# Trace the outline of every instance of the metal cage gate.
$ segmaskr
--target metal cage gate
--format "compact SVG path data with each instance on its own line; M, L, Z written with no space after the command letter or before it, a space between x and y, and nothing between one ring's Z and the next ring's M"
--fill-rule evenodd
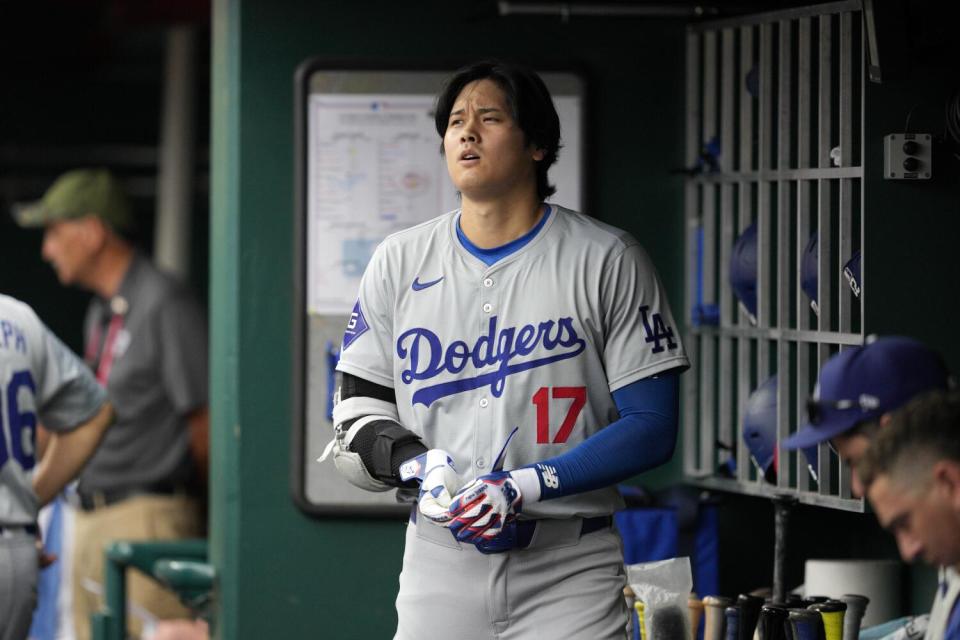
M820 446L811 469L806 453L784 451L780 442L806 421L806 405L822 363L841 348L863 343L863 270L854 278L843 271L857 255L864 266L867 256L859 254L863 240L863 179L864 45L861 1L832 3L691 26L687 34L687 95L685 215L687 226L686 344L694 367L684 378L684 468L688 479L703 486L756 495L791 495L803 502L862 512L864 502L850 497L849 471L826 444ZM744 411L753 391L766 382L776 389L776 479L764 479L741 434ZM756 234L756 312L749 314L735 296L728 275L737 240L752 224Z

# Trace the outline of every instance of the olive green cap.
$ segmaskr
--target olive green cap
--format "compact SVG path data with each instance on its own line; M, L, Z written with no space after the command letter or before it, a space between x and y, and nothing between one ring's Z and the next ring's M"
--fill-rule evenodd
M61 175L46 192L40 201L16 205L13 210L13 218L21 227L41 227L56 221L78 218L90 215L98 216L114 229L123 230L129 228L131 221L131 209L128 199L114 176L107 169L76 169Z

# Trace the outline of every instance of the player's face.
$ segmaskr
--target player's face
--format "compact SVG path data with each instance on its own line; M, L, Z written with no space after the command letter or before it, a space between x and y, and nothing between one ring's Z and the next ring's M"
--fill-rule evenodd
M831 444L841 459L845 461L852 471L851 488L851 494L858 498L864 495L863 487L856 470L857 465L865 453L869 445L869 438L862 434L857 433L852 435L846 435L842 434L831 439Z
M513 117L504 93L496 83L487 78L465 85L453 105L443 142L448 171L455 186L465 199L480 202L508 197L513 194L527 194L532 190L536 194L536 162L543 159L544 152L527 143L525 135Z
M42 247L42 256L54 269L61 284L70 285L84 282L84 276L89 270L98 246L97 230L93 226L98 222L89 218L74 219L58 221L48 224L45 230Z
M870 485L868 496L881 525L895 536L901 556L906 562L920 558L932 565L955 565L960 562L960 541L956 535L959 518L951 497L941 483L927 479L910 479L911 488L885 474L881 474Z

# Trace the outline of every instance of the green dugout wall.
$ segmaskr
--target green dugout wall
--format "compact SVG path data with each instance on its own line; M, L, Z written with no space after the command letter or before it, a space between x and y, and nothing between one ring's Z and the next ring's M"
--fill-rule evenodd
M289 494L293 214L293 72L302 59L318 55L340 60L448 61L454 64L495 56L556 68L577 65L586 73L591 93L588 160L590 214L633 231L648 249L661 272L678 316L682 313L682 181L667 172L682 163L683 115L683 25L679 22L597 19L496 18L495 3L273 1L215 0L213 24L211 282L212 397L211 554L218 571L218 637L234 639L295 638L389 638L395 626L394 600L402 552L403 521L307 518L297 510ZM660 480L679 479L679 468L672 465L659 472Z

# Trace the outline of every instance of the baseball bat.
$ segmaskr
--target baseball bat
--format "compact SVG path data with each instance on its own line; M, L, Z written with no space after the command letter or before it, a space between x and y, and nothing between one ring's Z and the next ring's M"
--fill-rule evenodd
M653 640L666 639L680 639L684 638L685 626L687 623L687 613L677 606L661 606L655 610L651 620L652 624L650 631L650 637Z
M734 603L733 599L720 596L708 596L703 599L702 605L704 609L704 640L724 640L725 636L725 609Z
M627 637L632 640L634 637L633 630L634 624L635 608L634 606L636 599L635 591L628 585L623 588L623 593L628 610L629 613L627 623Z
M862 619L865 613L869 600L866 596L853 594L845 594L840 598L847 606L847 610L844 618L843 635L843 640L858 640Z
M739 634L740 616L740 607L734 604L725 608L725 623L726 629L725 640L740 640Z
M690 620L691 640L697 640L700 621L704 613L704 603L697 597L696 593L691 593L688 597L688 611Z
M762 606L760 613L758 625L759 640L786 640L785 626L788 616L788 612L786 608L782 606L774 604Z
M645 609L643 601L637 599L634 604L635 609L637 613L639 630L640 630L640 640L647 640L647 633L644 613Z
M843 640L844 616L847 607L844 602L833 600L828 601L811 605L808 609L818 611L821 615L823 621L825 640Z
M788 617L788 627L790 630L791 640L819 640L822 636L822 618L818 611L799 609L801 610L790 610Z
M764 602L762 597L743 594L739 594L737 602L740 608L739 640L752 640L756 630L761 608Z

